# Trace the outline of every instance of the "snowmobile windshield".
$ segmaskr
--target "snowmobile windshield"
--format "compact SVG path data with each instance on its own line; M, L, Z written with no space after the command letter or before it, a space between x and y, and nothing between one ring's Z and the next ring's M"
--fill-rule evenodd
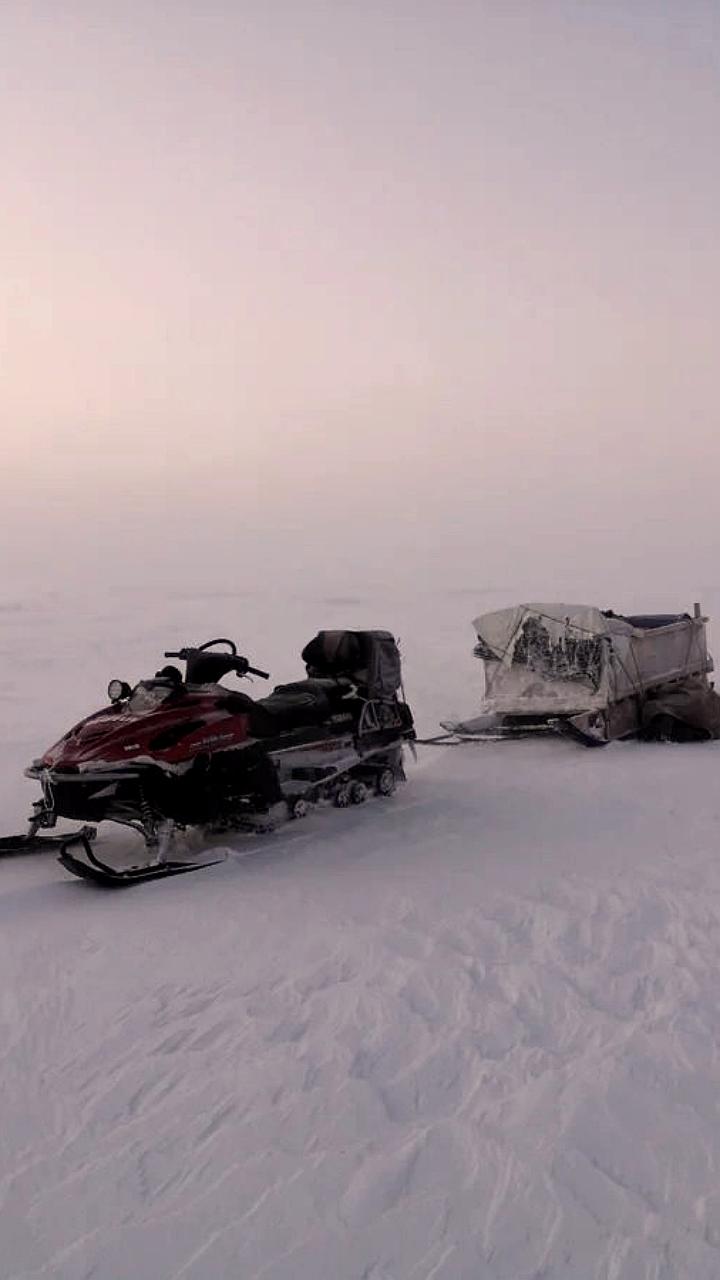
M133 714L143 714L154 710L169 698L174 691L174 687L170 682L160 681L141 681L134 688L128 701L128 710Z

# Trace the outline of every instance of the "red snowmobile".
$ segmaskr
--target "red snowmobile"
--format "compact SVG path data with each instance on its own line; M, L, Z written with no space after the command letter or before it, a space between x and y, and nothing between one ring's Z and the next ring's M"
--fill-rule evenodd
M25 771L42 785L42 798L35 803L27 836L3 841L5 853L59 844L61 862L71 873L106 884L124 884L198 869L209 862L178 861L170 856L175 832L197 827L206 833L271 830L283 819L303 817L311 803L326 800L340 807L364 801L373 792L388 797L403 778L403 744L415 737L411 711L401 697L400 655L393 636L384 631L322 631L302 650L308 678L276 687L269 696L255 700L218 682L229 673L267 678L269 674L251 666L229 639L219 639L164 654L187 664L184 679L178 667L168 665L133 688L118 679L108 685L110 705L79 722ZM95 826L85 826L72 835L48 837L38 833L55 827L58 817L94 824L106 820L129 826L143 836L148 856L144 864L119 870L102 861L92 848Z

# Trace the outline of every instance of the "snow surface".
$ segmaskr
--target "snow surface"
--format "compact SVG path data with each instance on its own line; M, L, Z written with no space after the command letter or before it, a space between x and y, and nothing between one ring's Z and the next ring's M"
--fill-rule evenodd
M720 745L614 745L601 752L546 740L425 751L401 794L349 812L323 810L269 838L239 840L224 865L187 877L110 894L67 877L50 854L5 860L0 870L0 1051L2 1058L0 1273L2 1280L548 1280L716 1280L720 1273L720 873L718 859ZM17 778L24 764L74 719L99 704L109 676L133 678L154 671L161 649L227 632L245 640L250 659L271 665L277 681L299 674L298 649L320 624L392 626L404 636L408 695L426 732L444 715L468 715L477 707L470 616L496 598L404 603L172 596L161 609L131 591L92 615L62 598L2 608L2 820L5 831L19 827L34 789Z

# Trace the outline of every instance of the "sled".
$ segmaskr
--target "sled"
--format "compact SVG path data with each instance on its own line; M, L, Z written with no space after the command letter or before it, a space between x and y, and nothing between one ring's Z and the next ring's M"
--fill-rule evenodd
M708 679L714 665L707 649L706 618L696 603L692 614L625 615L587 605L555 604L525 604L479 616L473 623L478 639L473 653L484 664L485 692L480 715L461 721L442 723L452 741L485 742L561 733L591 747L634 736L655 736L653 722L680 724L683 714L697 736L720 736L720 702Z

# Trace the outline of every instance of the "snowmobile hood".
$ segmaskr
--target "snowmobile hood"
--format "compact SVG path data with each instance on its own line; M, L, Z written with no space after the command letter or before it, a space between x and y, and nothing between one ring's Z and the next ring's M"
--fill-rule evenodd
M242 744L249 736L249 712L252 705L248 698L246 709L240 697L230 691L184 690L155 707L138 713L133 708L133 700L106 708L82 720L45 752L40 761L41 767L79 767L100 763L116 764L140 758L144 761L150 758L169 765L188 760L203 752L227 749Z

